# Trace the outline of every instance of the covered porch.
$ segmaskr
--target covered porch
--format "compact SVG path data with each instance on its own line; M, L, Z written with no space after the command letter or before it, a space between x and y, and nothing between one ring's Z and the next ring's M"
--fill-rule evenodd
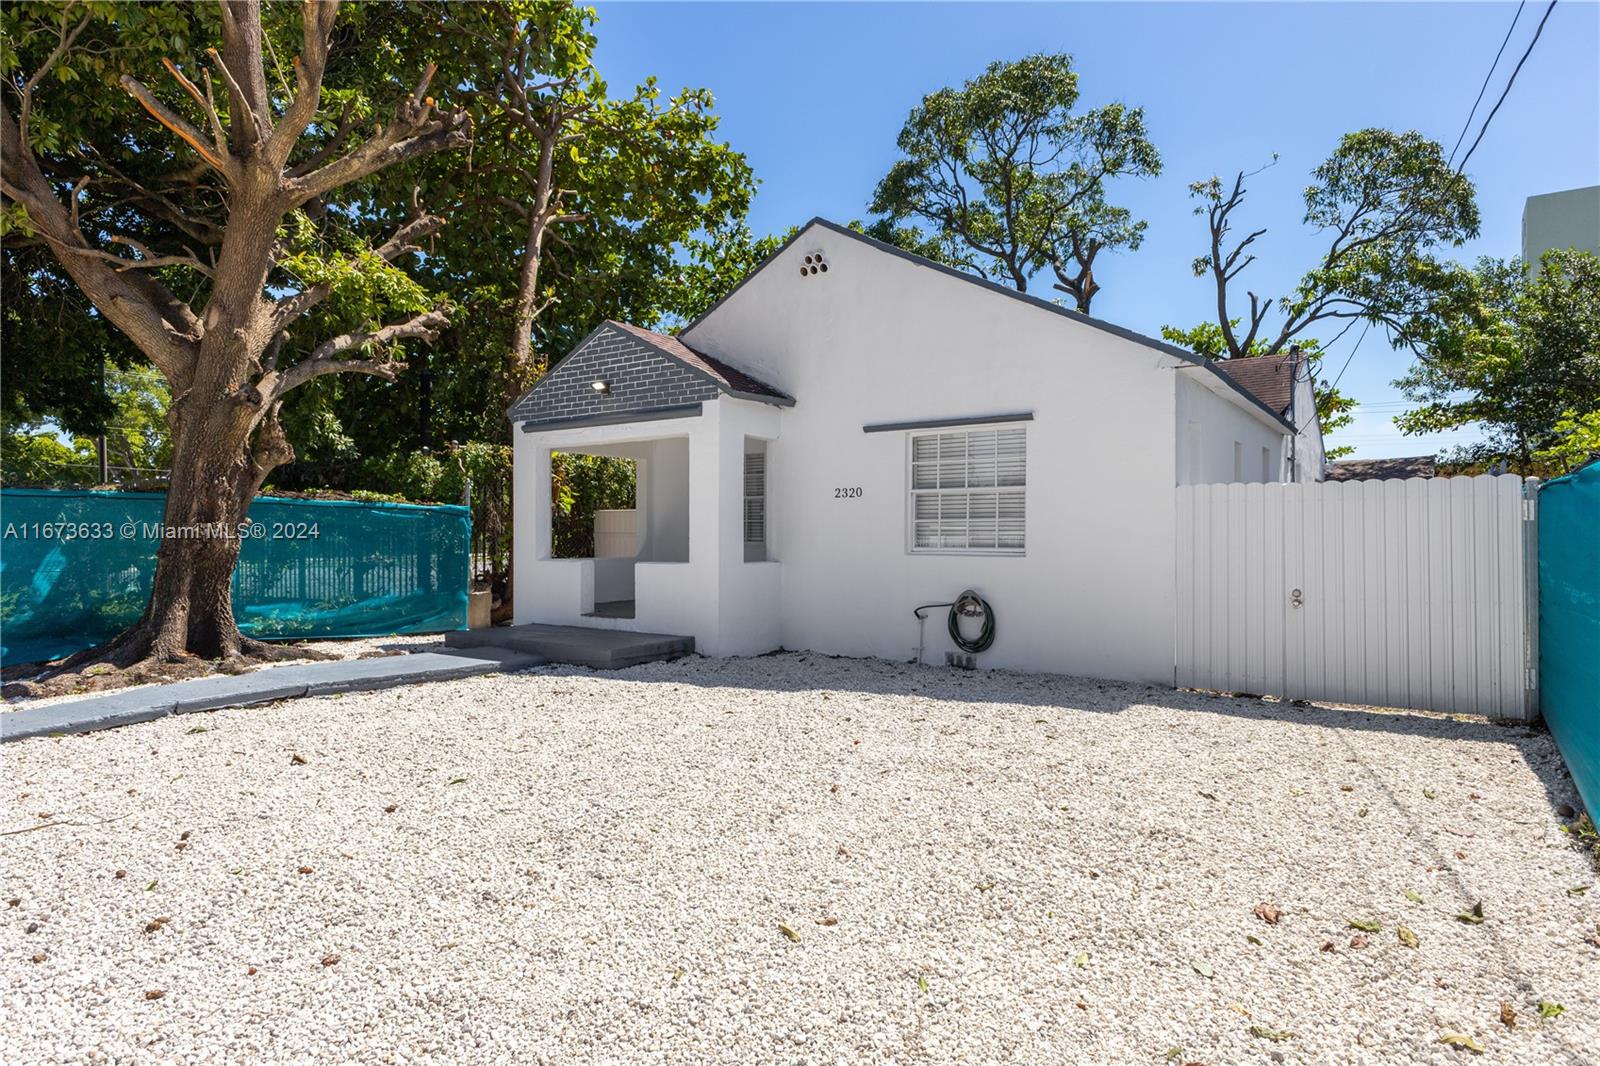
M601 420L543 428L526 424L516 435L514 621L519 625L532 623L691 636L697 650L713 655L761 653L780 646L781 565L770 547L766 484L767 457L778 435L780 412L775 406L724 396L666 411L618 412ZM561 559L555 554L553 457L559 453L629 459L635 467L635 509L596 512L593 555Z

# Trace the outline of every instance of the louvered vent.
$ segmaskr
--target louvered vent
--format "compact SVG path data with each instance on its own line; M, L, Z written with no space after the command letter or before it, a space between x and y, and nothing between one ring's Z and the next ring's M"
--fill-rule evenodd
M747 545L764 544L766 539L765 528L766 512L765 508L766 458L765 453L745 453L744 458L744 540Z

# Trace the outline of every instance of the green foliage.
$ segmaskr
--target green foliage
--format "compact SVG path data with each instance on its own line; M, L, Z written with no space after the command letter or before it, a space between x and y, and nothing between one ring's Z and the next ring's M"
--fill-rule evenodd
M96 479L94 450L64 444L55 433L32 427L14 429L9 426L0 435L0 481L7 485L50 487L93 484Z
M555 558L591 557L594 552L593 527L595 511L603 509L627 509L636 507L636 463L630 459L563 453L552 455L553 496L552 549Z
M1086 312L1099 286L1092 275L1095 258L1101 251L1140 246L1146 223L1107 201L1105 183L1116 176L1158 176L1162 162L1146 134L1143 110L1117 103L1075 114L1079 81L1068 54L1035 54L1013 62L998 61L959 88L945 88L927 96L911 112L896 142L902 155L877 187L871 207L894 224L917 217L933 225L933 246L962 264L1026 291L1030 277L1048 264L1056 275L1056 287L1075 298L1078 309Z
M1538 467L1559 474L1568 473L1600 456L1600 410L1580 414L1568 409L1556 422L1554 427L1555 443L1533 453L1533 460Z
M1357 402L1320 377L1319 372L1324 353L1318 341L1312 338L1300 338L1297 343L1316 379L1313 386L1317 415L1324 437L1325 457L1331 461L1354 453L1353 445L1328 446L1328 439L1335 431L1352 424ZM1185 348L1206 359L1217 360L1227 358L1229 350L1226 338L1219 323L1205 322L1186 330L1164 325L1160 334L1168 342ZM1245 357L1268 355L1266 340L1256 340ZM1240 320L1234 318L1230 323L1236 331Z
M1600 258L1581 250L1550 250L1543 255L1538 272L1530 274L1521 260L1482 259L1474 270L1455 269L1449 297L1411 329L1419 344L1419 361L1396 384L1418 407L1395 420L1405 433L1433 432L1477 424L1487 432L1485 442L1458 450L1452 461L1473 465L1505 461L1524 474L1566 471L1592 442L1595 417L1600 410Z

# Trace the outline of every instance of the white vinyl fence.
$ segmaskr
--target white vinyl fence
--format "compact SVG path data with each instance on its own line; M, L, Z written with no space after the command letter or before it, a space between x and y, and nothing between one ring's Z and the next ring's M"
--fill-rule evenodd
M633 509L599 509L594 512L594 557L632 557L638 554L637 510Z
M1529 624L1529 601L1534 592L1532 499L1525 503L1523 479L1513 476L1292 484L1223 484L1178 487L1176 679L1178 686L1306 699L1479 714L1516 719L1533 717L1536 628Z

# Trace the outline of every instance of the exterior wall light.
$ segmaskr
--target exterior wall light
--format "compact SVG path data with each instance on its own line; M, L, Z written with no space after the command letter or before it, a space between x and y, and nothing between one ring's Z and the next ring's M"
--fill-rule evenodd
M610 383L604 380L596 380L591 383L591 387L597 395L609 395L611 391L611 387Z

